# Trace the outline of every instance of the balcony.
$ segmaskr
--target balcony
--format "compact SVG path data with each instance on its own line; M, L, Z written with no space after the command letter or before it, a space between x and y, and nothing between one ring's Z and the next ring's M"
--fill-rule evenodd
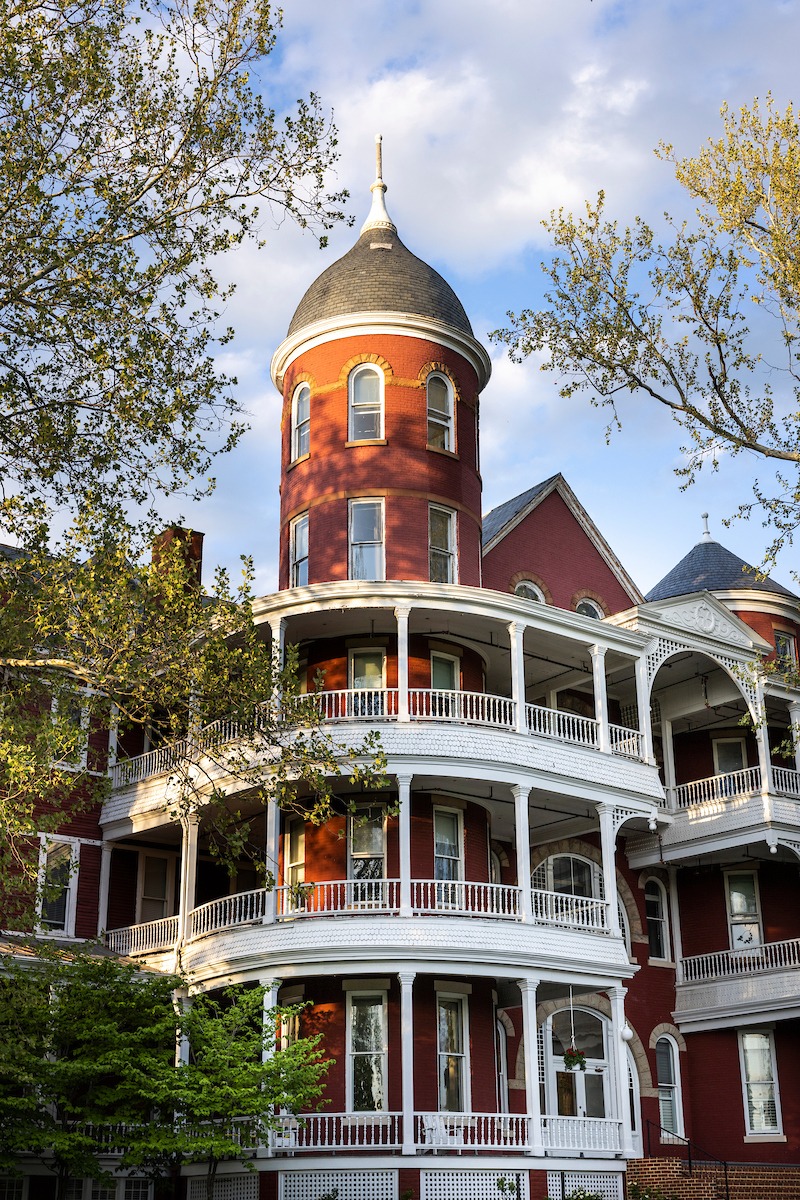
M509 698L488 693L453 690L410 689L407 694L408 721L417 722L437 722L476 726L508 732L516 729L516 703ZM189 756L234 743L249 732L229 718L205 726L192 741L182 740L116 764L111 771L112 788L118 788L140 782L152 776L168 773ZM323 723L370 723L397 722L402 714L398 689L342 689L317 693L315 700ZM530 735L592 750L600 749L600 722L572 713L525 704L525 730ZM609 725L609 750L614 755L644 763L643 737L639 731L616 725ZM252 726L258 731L260 714L256 712Z
M722 1023L733 1026L755 1021L797 1016L800 1010L800 937L741 950L726 950L684 958L679 964L675 1017L680 1029L691 1031Z

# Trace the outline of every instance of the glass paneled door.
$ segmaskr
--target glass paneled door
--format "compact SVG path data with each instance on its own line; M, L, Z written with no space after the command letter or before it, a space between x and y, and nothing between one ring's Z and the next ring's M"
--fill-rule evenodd
M434 877L436 881L436 908L461 909L463 869L462 851L463 841L460 811L434 807L433 817L434 835Z
M386 903L385 864L385 812L382 806L360 807L349 819L349 887L351 894L348 905L358 908L369 908L384 907Z
M385 656L383 650L366 649L350 651L350 681L352 710L350 715L358 717L379 717L384 715L385 701Z
M563 1009L551 1017L551 1050L552 1072L550 1082L551 1093L548 1107L559 1115L571 1117L604 1118L608 1112L608 1074L605 1043L605 1024L601 1018L583 1010L575 1009L571 1022L569 1009ZM577 1070L564 1070L563 1056L571 1042L574 1025L574 1046L583 1052L586 1058L586 1071Z

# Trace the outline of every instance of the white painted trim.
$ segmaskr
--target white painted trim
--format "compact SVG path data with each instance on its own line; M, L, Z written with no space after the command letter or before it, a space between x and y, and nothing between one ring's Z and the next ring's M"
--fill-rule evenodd
M347 385L347 437L348 443L368 443L383 439L385 435L385 375L383 370L373 362L362 362L353 367L348 374ZM378 379L379 401L378 400L379 422L378 432L375 438L356 438L353 423L355 408L355 381L361 375L370 375Z
M750 1136L755 1136L781 1134L783 1130L779 1083L773 1031L769 1029L750 1029L738 1033L738 1038L743 1105L746 1134ZM747 1092L743 1038L746 1033L761 1033L767 1038L770 1051L772 1071L772 1080L776 1117L776 1129L755 1130L751 1128Z
M458 1000L461 1019L461 1032L463 1051L462 1058L463 1066L462 1093L463 1107L461 1111L468 1113L472 1111L471 1069L469 1011L468 995L447 983L442 990L435 987L437 1040L436 1074L437 1080L437 1108L441 1111L449 1111L441 1108L441 1080L439 1072L439 1061L442 1054L442 1049L439 1043L439 1033L441 1026L439 1019L439 1003L443 1000Z
M654 1049L656 1064L656 1075L655 1084L657 1092L662 1085L658 1081L658 1069L657 1050L658 1042L665 1041L670 1045L674 1082L672 1086L673 1092L673 1104L676 1122L676 1128L670 1132L679 1137L685 1136L685 1129L681 1074L680 1065L680 1048L674 1036L669 1033L664 1032L658 1035ZM659 1119L660 1117L660 1095L659 1098Z
M80 863L80 847L82 839L59 834L39 833L39 842L36 909L37 927L37 935L48 937L74 937L77 906L77 894ZM53 928L48 925L40 924L42 914L43 898L42 891L45 885L48 851L62 844L70 848L69 876L65 887L66 895L64 926L60 929Z
M348 992L348 1002L346 1006L345 1071L346 1112L350 1113L365 1111L387 1111L389 1082L388 1075L388 998L386 989L363 987L368 981L359 981L359 987ZM352 1013L352 999L359 997L380 997L382 1001L382 1047L381 1051L383 1096L384 1108L377 1110L358 1110L354 1109L353 1086Z
M348 525L347 529L348 537L348 577L354 579L352 553L355 545L380 545L380 554L379 579L384 581L386 574L386 535L385 498L380 496L366 497L360 496L348 499ZM380 511L380 538L378 542L355 542L353 538L353 512L359 505L377 504Z

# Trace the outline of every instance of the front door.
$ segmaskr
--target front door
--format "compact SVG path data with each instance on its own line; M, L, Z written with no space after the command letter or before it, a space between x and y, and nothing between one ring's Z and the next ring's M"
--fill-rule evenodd
M550 1106L560 1116L594 1118L605 1118L608 1113L608 1068L605 1044L605 1023L600 1017L581 1009L575 1009L571 1019L569 1008L553 1014L551 1021L551 1045L552 1067ZM574 1046L583 1052L586 1058L586 1070L565 1070L562 1057L574 1038Z

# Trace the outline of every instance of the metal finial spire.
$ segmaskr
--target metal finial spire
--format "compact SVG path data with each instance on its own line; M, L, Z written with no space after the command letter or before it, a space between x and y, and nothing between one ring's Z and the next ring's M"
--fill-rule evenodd
M362 234L371 229L385 229L396 233L396 228L387 212L384 199L387 188L382 177L382 134L376 134L376 179L371 186L372 198L371 210L361 229Z
M707 541L713 540L710 533L708 521L709 514L706 512L701 515L704 525L702 540Z

